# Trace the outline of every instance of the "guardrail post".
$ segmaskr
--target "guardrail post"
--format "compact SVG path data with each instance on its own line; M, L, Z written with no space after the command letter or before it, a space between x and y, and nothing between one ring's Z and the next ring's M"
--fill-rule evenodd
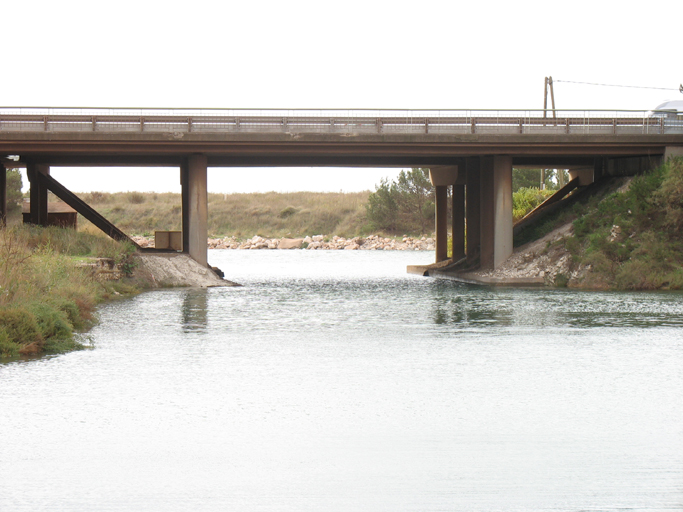
M476 131L476 120L475 118L471 118L471 132L473 135Z

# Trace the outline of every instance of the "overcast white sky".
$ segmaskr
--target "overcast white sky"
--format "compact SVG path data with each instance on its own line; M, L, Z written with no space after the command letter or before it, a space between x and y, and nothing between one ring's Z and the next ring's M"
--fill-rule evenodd
M68 0L26 1L3 3L4 20L2 106L297 108L542 109L544 76L554 76L557 108L578 109L650 109L667 99L683 99L677 88L682 81L680 31L675 24L683 10L679 0L630 3L598 0L565 2L360 1L329 2L313 1L131 1L101 2ZM257 180L252 169L210 169L210 192L319 190L344 191L372 189L382 176L394 176L395 170L283 169L259 170ZM53 169L55 177L74 190L179 190L177 169L163 169L144 174L130 169ZM557 80L666 88L670 90L605 87L564 83Z

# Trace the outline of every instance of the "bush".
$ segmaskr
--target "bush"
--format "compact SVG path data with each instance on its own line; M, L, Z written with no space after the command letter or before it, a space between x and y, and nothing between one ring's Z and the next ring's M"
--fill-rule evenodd
M145 202L146 198L144 194L137 192L131 192L128 196L128 201L132 204L141 204Z
M414 168L409 171L401 171L396 181L390 182L384 178L376 188L376 191L369 196L366 206L366 216L373 229L392 233L411 234L421 234L432 233L434 228L434 189L429 179L428 169Z
M0 327L6 335L8 340L18 345L22 345L43 340L35 316L29 311L22 307L17 307L8 309L0 310Z
M531 188L521 188L512 194L513 207L513 221L516 222L521 219L541 204L555 192L551 190L541 190L533 187Z

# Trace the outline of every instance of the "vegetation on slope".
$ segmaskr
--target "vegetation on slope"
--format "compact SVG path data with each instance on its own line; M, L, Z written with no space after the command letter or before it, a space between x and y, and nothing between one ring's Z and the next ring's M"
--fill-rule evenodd
M95 306L100 302L117 294L134 292L135 288L120 282L99 283L94 277L91 270L83 267L77 257L90 256L110 257L120 262L129 257L133 250L131 244L122 244L107 238L58 228L16 227L0 230L0 359L25 355L56 353L83 348L75 338L73 333L88 328L95 320Z
M594 198L586 205L583 214L574 221L574 237L566 239L564 243L572 255L575 264L590 265L591 271L589 279L592 287L600 286L619 289L648 290L665 288L670 289L683 289L683 194L683 159L670 159L667 163L655 170L633 179L626 191L614 193L604 199Z

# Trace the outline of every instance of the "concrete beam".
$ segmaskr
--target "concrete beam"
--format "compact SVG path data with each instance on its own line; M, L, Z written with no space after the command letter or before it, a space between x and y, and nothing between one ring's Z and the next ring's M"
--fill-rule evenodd
M37 225L46 226L48 214L48 189L46 185L42 180L40 175L50 175L50 169L48 165L43 164L27 163L27 174L30 184L30 222Z
M208 267L207 241L208 237L208 204L207 181L207 159L205 155L192 155L181 165L182 207L183 252L188 253L196 262Z
M435 205L436 213L435 220L436 242L435 252L436 254L436 263L447 260L448 256L447 242L448 240L448 217L447 190L447 186L435 186Z

